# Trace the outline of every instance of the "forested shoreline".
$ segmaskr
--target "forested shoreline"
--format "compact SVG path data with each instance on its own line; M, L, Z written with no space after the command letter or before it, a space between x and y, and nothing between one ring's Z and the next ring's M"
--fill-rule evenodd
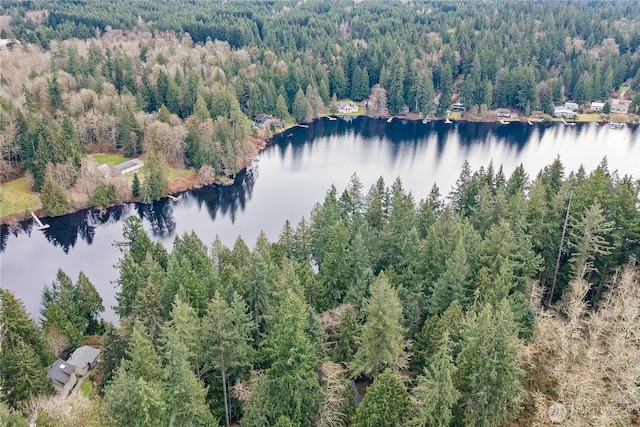
M104 302L87 276L70 277L63 270L43 292L39 319L33 319L10 291L0 288L0 426L23 427L31 420L41 427L177 426L330 427L549 425L632 425L640 423L640 357L638 324L640 320L640 181L610 169L605 157L595 170L566 170L559 158L532 177L520 166L507 178L500 165L488 164L474 172L466 162L452 191L444 195L435 184L426 199L418 200L400 182L379 180L366 190L355 173L344 190L333 187L299 224L285 223L276 242L262 234L253 242L205 242L193 232L177 236L170 251L151 238L136 215L126 219L118 246L117 326L100 320ZM283 125L308 122L336 110L340 102L366 102L372 117L403 113L443 115L451 102L463 96L473 113L504 106L526 113L572 99L580 103L628 94L635 110L640 104L640 10L634 2L333 2L81 1L1 0L0 163L3 201L11 178L40 192L45 214L58 215L81 206L107 206L122 200L154 201L167 194L170 177L191 186L227 182L254 158L262 140ZM70 396L56 395L46 375L52 364L83 344L101 348L100 362ZM146 167L137 175L106 178L98 172L100 164L128 158L143 158Z
M306 2L299 4L290 1L226 3L218 2L147 2L19 1L3 0L0 26L2 73L0 81L0 169L2 182L24 177L3 193L3 208L16 212L42 207L45 215L58 215L80 208L106 206L126 200L153 201L167 194L170 179L175 190L228 181L253 158L264 140L282 127L338 112L342 101L366 104L367 114L377 118L406 113L417 117L444 116L454 101L464 100L465 116L481 119L497 108L511 108L527 117L534 110L551 115L555 105L572 99L585 111L592 101L617 97L629 102L630 113L611 120L632 120L640 105L640 33L637 8L629 1L594 3L563 2L463 3ZM131 176L108 180L99 172L103 153L116 154L123 160L139 156L146 164L134 186ZM24 205L5 203L22 197L28 200Z
M118 327L99 321L102 300L82 272L76 283L62 271L43 293L40 322L37 326L10 292L1 290L0 324L4 325L0 377L5 403L46 425L215 425L238 421L247 426L307 426L482 425L547 423L551 406L570 426L598 420L632 424L638 415L632 403L638 399L636 362L640 356L636 345L640 277L635 263L640 249L639 182L610 171L605 161L591 173L581 170L567 173L558 159L532 179L519 166L509 178L492 165L472 172L466 164L452 192L444 199L435 185L425 200L416 201L398 179L389 185L381 179L366 192L355 174L342 192L332 186L310 214L296 225L285 223L277 242L260 235L252 248L240 237L230 249L217 240L208 245L192 233L176 237L171 252L151 239L136 216L126 219L121 249L116 312L121 319ZM44 375L53 355L82 344L84 336L101 334L102 362L91 377L99 393L89 398L76 394L68 398L75 409L74 417L57 413ZM0 409L0 417L20 424L21 414ZM366 394L358 406L350 378Z

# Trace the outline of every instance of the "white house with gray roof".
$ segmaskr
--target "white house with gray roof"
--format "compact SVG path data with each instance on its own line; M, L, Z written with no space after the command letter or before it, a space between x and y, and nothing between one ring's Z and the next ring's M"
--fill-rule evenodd
M113 166L112 171L113 176L123 175L135 172L143 167L144 163L139 159L132 159L125 162Z

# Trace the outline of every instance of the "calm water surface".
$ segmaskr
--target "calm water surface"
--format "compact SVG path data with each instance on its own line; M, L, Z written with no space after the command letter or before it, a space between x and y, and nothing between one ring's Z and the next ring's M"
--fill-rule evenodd
M507 177L521 162L531 177L559 156L568 172L582 165L590 172L606 156L610 169L640 178L640 129L628 127L620 130L592 124L579 124L575 127L548 125L459 123L453 124L378 120L357 117L351 121L323 119L312 124L308 129L296 128L276 137L248 173L239 174L234 185L201 189L184 193L177 202L163 200L152 205L130 204L111 209L100 219L92 210L45 220L51 228L40 232L30 223L24 225L22 232L14 234L2 227L0 245L0 285L13 291L25 304L30 313L37 317L42 287L54 281L57 270L61 268L75 280L82 270L103 296L107 320L117 320L111 308L115 303L117 271L114 267L120 254L112 243L122 239L122 221L129 215L140 215L151 236L170 247L175 236L194 230L205 243L210 244L217 234L228 247L240 236L252 247L262 229L271 240L277 239L287 218L294 226L303 216L308 218L314 204L322 200L331 183L341 192L355 172L364 185L365 192L381 175L389 185L398 176L417 201L427 196L433 184L437 183L444 196L451 190L466 159L474 170L493 161L496 170L501 164Z

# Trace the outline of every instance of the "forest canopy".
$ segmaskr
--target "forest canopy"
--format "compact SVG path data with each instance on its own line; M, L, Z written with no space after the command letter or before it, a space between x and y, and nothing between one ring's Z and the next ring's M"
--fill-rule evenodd
M204 242L193 232L176 237L170 250L153 240L138 217L126 218L117 265L117 326L102 322L103 300L83 272L75 281L62 270L43 292L40 319L32 319L11 292L0 288L0 425L24 425L29 418L44 426L211 426L241 422L243 426L541 425L559 419L568 425L637 423L640 378L637 342L640 236L640 185L636 177L620 176L603 160L595 170L568 171L558 159L532 177L520 166L508 177L493 163L473 172L466 162L451 193L444 196L435 185L425 200L416 200L399 179L364 188L356 174L344 189L331 188L299 224L285 223L276 242L261 234L255 242ZM0 38L11 41L0 46L0 174L3 181L27 174L32 188L40 192L46 215L60 215L81 203L102 206L133 197L146 203L166 195L169 174L191 167L201 186L232 178L255 157L263 138L285 123L306 123L335 110L340 99L371 103L380 117L401 112L442 115L455 98L480 111L500 107L547 111L566 99L584 103L640 89L640 10L634 2L448 2L254 1L240 2L121 0L110 2L87 1L1 0ZM101 361L88 379L95 391L56 397L46 376L50 364L87 341L101 347ZM145 168L131 179L101 176L96 158L144 158ZM630 105L637 113L640 97Z

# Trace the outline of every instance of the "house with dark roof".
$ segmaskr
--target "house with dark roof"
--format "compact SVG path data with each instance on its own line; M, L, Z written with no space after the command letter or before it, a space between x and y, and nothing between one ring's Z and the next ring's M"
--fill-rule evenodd
M51 380L53 386L57 393L67 396L73 388L77 381L76 370L75 366L59 358L51 367L48 371L46 377L47 379Z
M93 347L87 346L83 346L76 349L68 360L67 362L75 366L75 372L77 376L82 376L86 375L92 368L95 364L100 354L100 350Z

